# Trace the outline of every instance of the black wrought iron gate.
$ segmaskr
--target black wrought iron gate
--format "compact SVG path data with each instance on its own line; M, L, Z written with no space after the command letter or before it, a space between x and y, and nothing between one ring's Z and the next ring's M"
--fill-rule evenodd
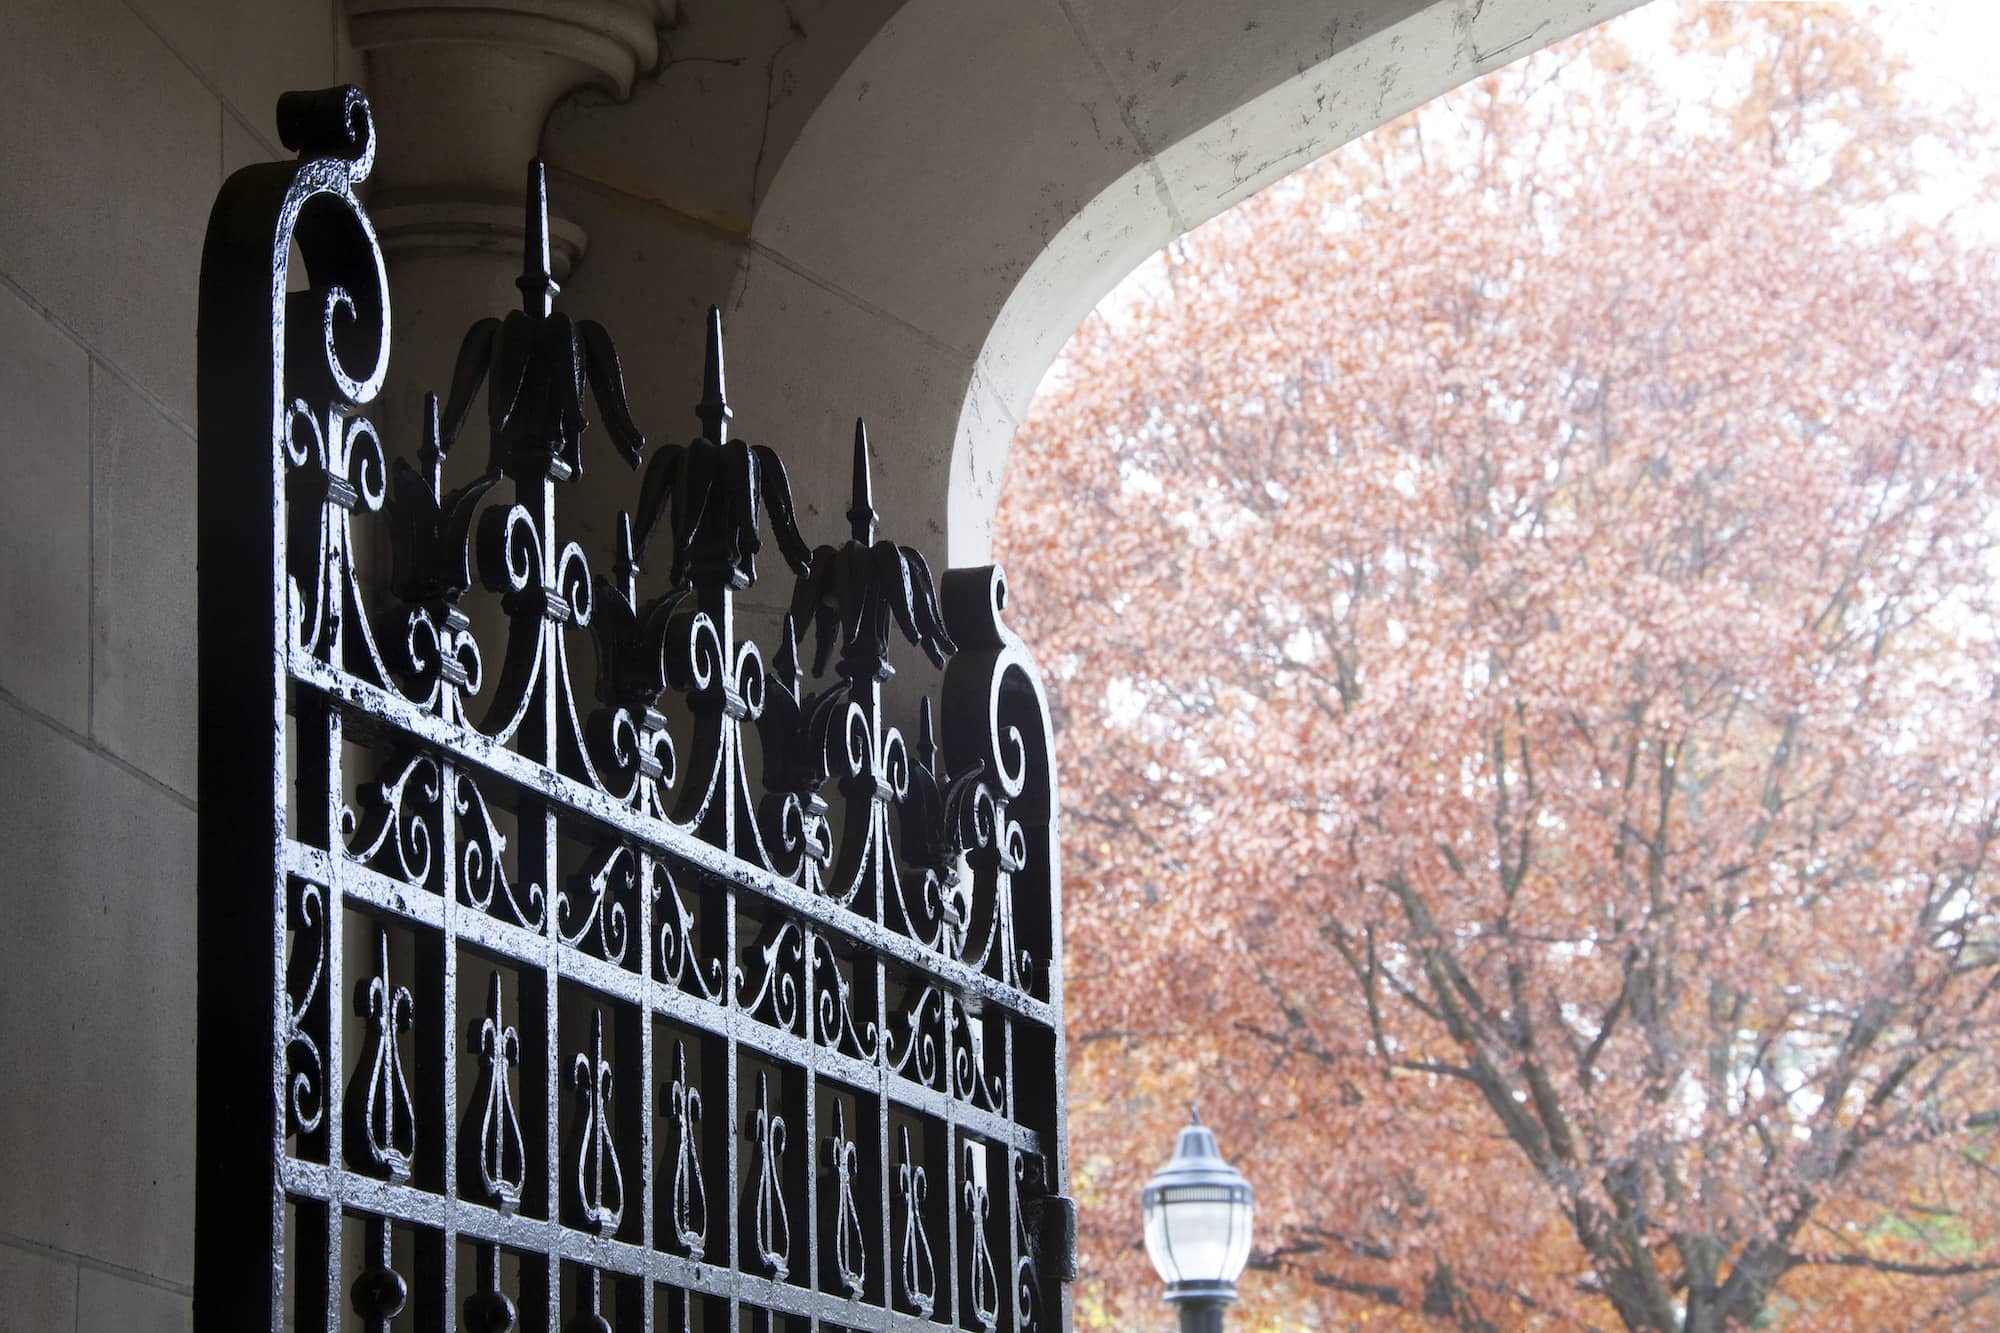
M369 173L375 138L365 99L339 88L280 100L280 132L300 160L237 172L216 202L204 255L200 335L201 782L197 1326L202 1329L1025 1329L1061 1325L1074 1236L1064 1173L1058 853L1049 721L1033 667L998 618L1005 588L995 569L950 570L937 597L918 553L876 538L865 440L857 430L848 540L807 549L777 454L728 437L720 328L712 312L697 438L650 451L628 415L620 366L604 329L553 309L541 168L530 168L521 310L472 326L444 403L431 399L413 464L363 416L387 369L389 313L383 258L353 187ZM644 475L597 572L562 520L570 483L618 453ZM797 589L769 661L736 628L733 597L755 580L765 521ZM927 699L914 747L883 716L896 631L945 668L937 726ZM477 458L461 431L484 396L488 440ZM611 449L584 443L590 402ZM812 638L811 689L795 638Z

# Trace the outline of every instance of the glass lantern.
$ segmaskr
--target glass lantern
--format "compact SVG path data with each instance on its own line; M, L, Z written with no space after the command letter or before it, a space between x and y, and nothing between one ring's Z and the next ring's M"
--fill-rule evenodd
M1235 1282L1247 1264L1251 1243L1253 1200L1250 1183L1222 1158L1213 1133L1193 1114L1189 1125L1179 1132L1175 1152L1142 1189L1141 1204L1146 1248L1151 1262L1167 1287L1167 1299L1183 1305L1183 1327L1220 1327L1220 1309L1236 1298ZM1186 1320L1196 1306L1213 1317L1191 1325Z

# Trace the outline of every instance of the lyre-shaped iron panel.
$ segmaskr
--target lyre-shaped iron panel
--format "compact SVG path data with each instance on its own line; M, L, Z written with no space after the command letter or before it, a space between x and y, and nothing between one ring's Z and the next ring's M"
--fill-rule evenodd
M557 309L542 165L529 168L520 308L472 324L451 377L413 422L370 421L390 363L388 271L357 190L374 163L375 126L358 91L338 88L280 99L280 134L299 159L238 171L216 201L204 256L200 326L201 932L196 1322L201 1328L621 1329L1004 1329L1064 1325L1068 1254L1047 1254L1037 1221L1064 1181L1059 860L1050 722L1033 664L1000 620L1006 587L995 569L951 570L935 583L919 551L878 536L867 434L856 424L846 534L816 547L801 534L781 453L731 436L720 317L710 311L694 435L650 442L635 419L610 331ZM743 632L735 597L782 563L795 579L767 654ZM607 498L632 469L606 550L586 547L578 477ZM893 656L907 645L944 671L935 696L892 698ZM913 745L889 718L919 718Z

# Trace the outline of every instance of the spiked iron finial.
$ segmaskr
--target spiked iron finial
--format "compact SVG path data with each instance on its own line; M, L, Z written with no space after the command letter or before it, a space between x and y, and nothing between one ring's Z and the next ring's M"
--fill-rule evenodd
M553 298L559 289L551 273L547 190L545 163L541 158L531 160L527 173L523 268L517 284L523 294L523 310L531 316L546 316L551 312Z
M424 402L423 443L420 452L420 458L424 465L426 477L430 483L433 499L442 499L442 464L445 451L441 437L439 397L433 392L426 392Z
M696 408L706 438L718 444L727 442L727 425L733 414L726 400L724 385L724 363L719 306L711 305L708 310L704 372L703 395Z
M931 697L927 693L921 699L917 753L918 762L924 769L934 769L937 754Z
M636 606L636 575L640 568L636 557L630 512L622 509L619 514L618 550L615 566L615 573L623 589L627 603Z
M802 686L802 674L797 652L796 621L789 611L783 618L781 636L773 667L774 675L788 683L796 696Z
M865 422L857 417L854 438L852 502L846 516L850 519L853 540L864 546L873 544L877 515L872 503L872 482Z

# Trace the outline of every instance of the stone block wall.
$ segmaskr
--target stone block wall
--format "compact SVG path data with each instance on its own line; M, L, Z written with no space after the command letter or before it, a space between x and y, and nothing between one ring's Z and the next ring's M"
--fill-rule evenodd
M276 93L355 77L332 0L13 0L0 39L0 710L0 1130L0 1329L8 1333L141 1333L189 1328L192 1278L195 888L195 319L200 250L209 207L224 174L247 162L282 156L272 126Z

